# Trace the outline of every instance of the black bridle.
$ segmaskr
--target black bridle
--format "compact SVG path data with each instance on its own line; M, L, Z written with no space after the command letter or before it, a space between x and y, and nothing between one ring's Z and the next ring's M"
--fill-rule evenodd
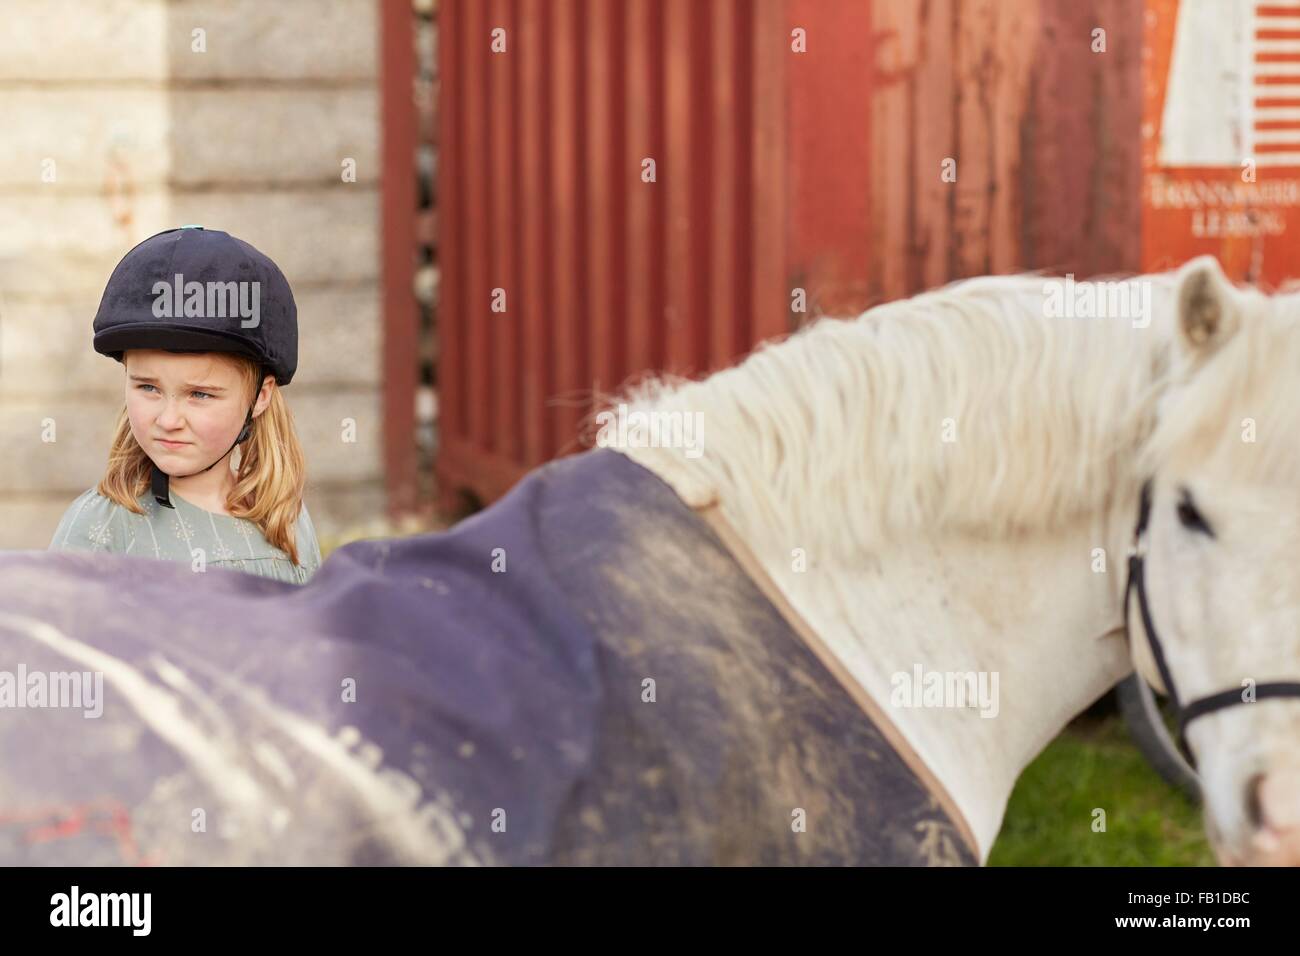
M1188 724L1196 718L1231 706L1250 702L1243 697L1242 688L1230 689L1194 700L1184 706L1178 695L1153 621L1146 594L1144 571L1144 561L1147 551L1146 533L1152 506L1152 482L1149 478L1142 486L1138 516L1128 562L1128 577L1124 600L1124 617L1126 632L1131 647L1132 636L1128 628L1130 594L1136 590L1142 623L1159 674L1176 714L1178 746L1190 765L1195 768L1196 762L1186 741L1185 730ZM1255 685L1254 701L1268 698L1300 697L1300 682L1274 682Z

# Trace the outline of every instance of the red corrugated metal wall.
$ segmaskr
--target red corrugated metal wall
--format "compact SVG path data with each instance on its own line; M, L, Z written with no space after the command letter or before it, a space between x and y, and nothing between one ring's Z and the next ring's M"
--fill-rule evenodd
M439 6L440 122L439 479L444 493L470 489L484 500L499 495L527 468L580 447L581 421L593 411L593 398L648 370L693 375L726 365L763 339L786 332L799 317L790 311L789 250L801 237L790 235L790 160L823 149L809 139L790 144L802 127L851 116L846 147L861 155L868 134L866 52L869 37L865 3L665 0L446 0ZM809 243L836 251L828 270L866 275L866 183L860 163L836 199L821 181L804 198L811 206L833 204L825 221L842 227ZM836 44L863 67L860 78L840 99L808 99L815 111L790 123L790 19L796 16L825 43L824 56L799 63L829 93L843 61L831 51ZM505 52L493 52L493 30L504 30ZM505 311L493 311L494 290L504 290ZM645 159L655 161L653 183L642 179Z
M1088 274L1138 268L1142 5L1113 0L1052 4L1018 0L444 0L439 5L439 452L435 463L444 502L463 490L494 499L532 465L580 448L581 423L594 409L592 397L649 370L700 375L820 312L845 314L964 275L1041 268ZM1107 53L1090 51L1091 30L1108 28ZM791 312L794 288L807 290L809 313ZM940 178L945 158L959 162L956 183ZM644 158L655 160L656 182L641 181ZM803 30L806 53L792 50L795 29ZM505 52L492 52L496 29L504 30ZM505 311L492 311L497 289L504 291Z

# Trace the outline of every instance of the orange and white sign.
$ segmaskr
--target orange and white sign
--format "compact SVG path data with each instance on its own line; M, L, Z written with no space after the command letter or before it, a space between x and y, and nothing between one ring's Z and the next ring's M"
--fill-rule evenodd
M1201 253L1215 254L1231 276L1275 286L1289 278L1300 278L1300 0L1147 0L1143 58L1143 270L1169 269Z

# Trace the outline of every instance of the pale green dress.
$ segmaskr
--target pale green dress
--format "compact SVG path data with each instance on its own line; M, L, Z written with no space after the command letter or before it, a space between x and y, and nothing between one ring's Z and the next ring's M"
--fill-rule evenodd
M253 522L204 510L171 492L172 510L161 506L149 494L138 499L146 514L138 516L92 489L79 496L65 512L51 542L50 550L77 550L135 555L179 562L195 567L201 549L202 567L218 567L238 570L277 580L301 584L306 582L322 563L315 530L304 502L296 526L296 540L301 566L293 563L286 552L271 546Z

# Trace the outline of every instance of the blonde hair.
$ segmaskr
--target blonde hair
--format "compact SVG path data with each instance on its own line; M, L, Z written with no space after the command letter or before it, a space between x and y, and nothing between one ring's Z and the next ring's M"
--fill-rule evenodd
M235 485L225 502L231 516L247 519L256 526L271 545L287 553L294 564L300 564L295 531L305 485L305 460L287 404L277 384L271 388L269 404L251 423L249 438L242 444ZM124 406L114 429L106 472L96 489L98 493L136 514L145 514L137 500L151 488L153 462L132 434L128 413ZM212 353L239 366L251 406L260 388L257 363L241 355L229 353Z

